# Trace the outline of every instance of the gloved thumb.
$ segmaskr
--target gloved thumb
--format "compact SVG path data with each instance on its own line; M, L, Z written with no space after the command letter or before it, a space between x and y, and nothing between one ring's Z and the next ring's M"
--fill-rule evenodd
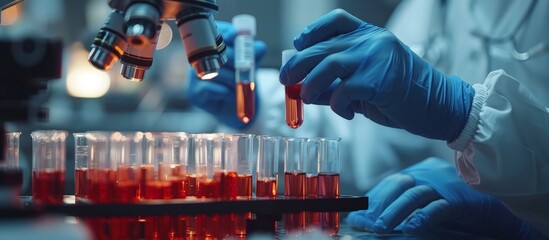
M356 30L363 22L363 21L342 9L335 9L315 21L304 29L304 31L294 38L294 45L297 50L300 51L315 44L329 39L336 36Z

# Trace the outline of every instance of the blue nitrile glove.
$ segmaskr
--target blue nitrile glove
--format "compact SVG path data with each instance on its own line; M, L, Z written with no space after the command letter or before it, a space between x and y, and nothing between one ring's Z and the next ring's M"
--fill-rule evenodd
M301 96L306 104L329 104L334 112L346 119L352 119L355 113L361 113L372 120L385 126L402 128L412 133L431 138L451 141L457 138L465 125L470 111L475 90L467 83L456 77L449 78L445 76L415 54L389 31L364 22L341 9L326 14L310 25L294 39L294 45L299 52L281 68L280 80L283 85L291 85L303 80Z
M191 103L196 106L215 116L218 121L229 126L240 130L246 126L238 117L236 111L235 69L234 68L234 40L237 34L236 30L229 22L217 22L218 29L223 37L227 46L227 53L228 61L220 70L218 76L211 80L202 80L197 77L194 70L190 71L190 81L187 90L187 95ZM256 65L266 53L266 46L264 42L260 41L254 41L254 48ZM256 112L258 105L258 97L256 93Z
M457 175L453 166L448 162L435 158L429 158L396 174L387 177L366 194L369 198L369 209L353 212L347 218L347 223L354 227L372 230L378 233L387 233L399 226L405 234L418 234L427 231L432 228L439 227L470 233L493 237L511 239L543 239L542 235L531 226L511 213L499 200L492 196L476 191L461 180Z

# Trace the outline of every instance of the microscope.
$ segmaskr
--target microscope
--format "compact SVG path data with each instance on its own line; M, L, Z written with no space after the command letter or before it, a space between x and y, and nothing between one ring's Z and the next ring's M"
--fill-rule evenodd
M132 81L140 82L153 62L153 57L161 27L163 22L175 20L190 63L199 78L206 80L216 77L220 68L227 60L225 43L215 24L212 12L218 12L218 6L215 0L109 0L109 6L113 9L95 38L88 59L93 66L101 70L110 70L116 62L120 61L122 65L120 72L123 77Z

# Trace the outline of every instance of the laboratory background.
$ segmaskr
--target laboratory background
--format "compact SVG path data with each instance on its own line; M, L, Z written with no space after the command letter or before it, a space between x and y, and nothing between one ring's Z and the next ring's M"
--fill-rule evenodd
M18 67L4 70L11 72L2 77L2 84L9 87L1 90L4 95L17 99L12 107L10 100L2 102L2 121L6 132L21 132L10 136L7 147L13 139L19 138L18 155L22 178L20 196L33 196L33 205L39 206L38 195L60 195L79 197L78 178L78 142L84 139L96 141L102 133L130 133L135 132L160 134L168 132L203 133L227 132L238 133L238 129L223 128L214 116L191 104L186 92L191 69L176 21L170 21L163 24L152 64L140 81L130 81L121 75L121 63L117 62L106 71L97 70L87 59L106 21L111 18L112 9L107 0L26 0L22 1L2 1L2 6L14 2L1 13L0 39L14 40L15 48L24 42L16 42L23 37L61 40L62 45L35 45L46 49L29 49L42 54L44 50L51 58L39 63L31 72L17 71ZM256 18L256 39L264 42L268 48L264 56L255 66L277 72L281 65L281 51L293 48L293 38L314 20L336 8L342 8L362 19L383 27L399 0L373 1L347 0L343 1L329 0L322 1L308 0L255 1L251 0L225 1L215 1L220 10L212 15L216 21L231 22L233 17L240 14L248 14ZM137 227L123 218L114 217L112 221L90 220L90 225L85 227L78 221L67 219L50 219L34 221L10 221L0 224L1 239L14 237L27 236L37 239L82 238L92 236L96 239L139 239L126 232L142 231L146 239L168 239L167 234L174 236L202 236L210 233L231 236L228 232L236 231L236 235L246 238L246 219L250 219L252 215L238 216L234 219L216 215L210 219L198 216L194 219L185 218L186 225L160 230L162 224L171 226L172 222L167 223L155 218L139 218L147 225ZM45 170L47 166L33 166L33 153L38 158L54 158L58 164L64 165L64 181L64 189L54 186L59 182L51 182L38 187L38 175L34 175L41 167ZM333 211L348 212L352 210L365 209L368 200L354 184L342 185L340 190L338 181L334 186L335 194L354 195L348 202L339 201ZM305 212L285 215L286 233L279 236L288 235L292 231L300 232L304 227ZM325 215L329 222L329 232L317 232L310 236L322 237L336 236L344 215ZM7 56L14 56L16 62L23 68L36 64L31 56L11 51ZM40 150L39 142L42 137L48 141L57 141L61 135L63 139L64 149L58 145L54 147L57 152L51 153L47 146ZM275 160L275 173L282 180L284 164L281 157ZM286 194L285 187L279 184L270 192L273 196ZM274 219L267 218L267 224L254 216L260 222L258 230L267 225L274 231ZM282 205L285 211L291 208L302 209L306 204ZM279 137L295 137L290 128L282 122L280 128L288 128L287 134ZM320 139L339 144L339 136L327 136L334 138ZM313 204L313 209L324 209L329 203ZM11 202L9 193L0 198L0 202ZM315 221L320 221L320 212L310 216ZM254 160L258 152L257 140L252 154ZM222 228L232 221L236 221L230 230ZM211 225L218 229L209 229L204 221L211 221ZM6 210L3 216L19 216ZM84 137L73 133L92 132ZM49 50L60 50L61 56L56 55ZM202 229L206 233L193 233L194 229ZM43 76L36 77L32 71L40 72ZM269 97L265 96L259 101L269 101ZM56 133L40 130L62 130ZM25 80L41 82L36 85ZM310 139L323 136L309 135ZM60 208L52 211L70 211ZM268 142L270 137L265 136L264 142ZM94 210L88 210L88 214L93 214ZM45 226L38 222L49 222ZM49 201L46 196L42 201ZM192 224L199 224L193 229ZM107 193L99 191L102 196Z
M87 59L93 39L104 23L111 10L107 1L97 0L74 1L48 0L26 0L2 13L2 27L0 34L9 36L30 33L34 35L63 39L62 71L61 78L49 81L47 91L42 91L32 98L31 104L37 108L44 107L49 108L48 121L6 122L7 131L20 131L20 164L24 171L23 194L31 194L30 174L32 155L32 143L30 132L39 129L63 129L70 133L88 131L182 131L192 133L206 133L216 131L218 124L211 115L190 105L185 93L190 67L174 21L168 22L173 36L164 48L155 50L153 63L141 83L131 82L121 76L119 63L109 71L101 72L89 64ZM383 27L399 0L369 1L347 0L342 1L330 0L323 1L305 0L295 1L289 0L269 1L239 0L237 1L217 1L220 12L213 14L216 20L230 22L232 17L239 14L249 14L255 16L257 21L257 39L265 42L267 46L267 53L257 67L279 69L281 64L281 50L293 48L292 41L295 35L317 18L336 8L343 8L356 16L379 26ZM69 160L74 156L74 142L70 136L67 142L67 156L66 169L74 169L74 162ZM67 170L66 193L74 193L72 172Z

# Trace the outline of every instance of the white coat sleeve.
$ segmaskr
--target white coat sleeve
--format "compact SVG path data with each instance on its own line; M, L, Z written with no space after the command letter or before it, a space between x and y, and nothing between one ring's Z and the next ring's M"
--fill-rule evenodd
M522 84L502 70L497 70L488 75L484 84L473 85L476 91L471 112L466 125L458 139L448 145L456 151L456 168L463 179L475 188L495 196L502 200L508 207L520 217L528 221L549 236L549 112L531 92Z

